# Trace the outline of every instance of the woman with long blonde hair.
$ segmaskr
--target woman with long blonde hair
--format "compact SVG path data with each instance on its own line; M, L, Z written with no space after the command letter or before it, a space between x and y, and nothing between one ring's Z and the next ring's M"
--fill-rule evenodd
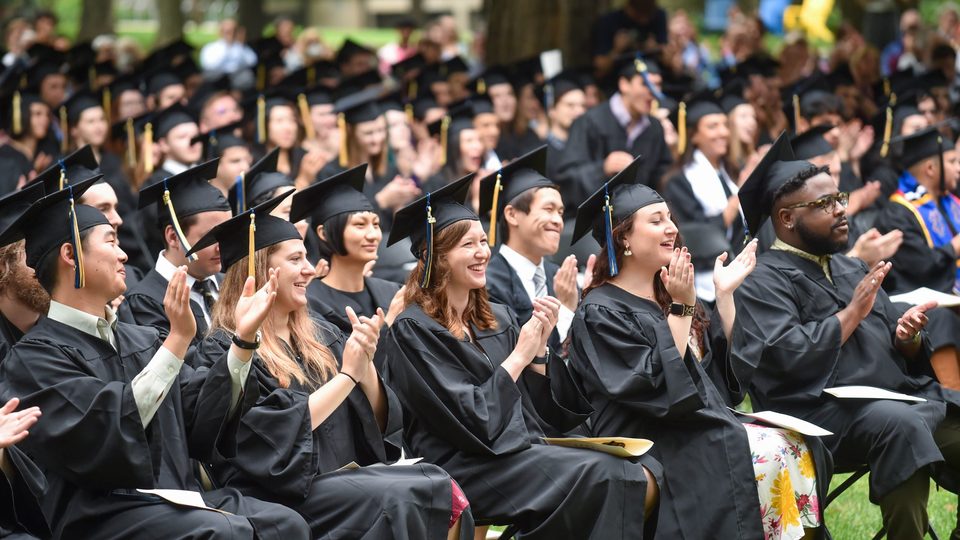
M463 205L474 176L469 175L413 203L397 213L390 243L409 236L419 262L406 283L406 307L387 332L386 378L405 406L405 440L410 450L450 472L468 494L474 514L487 521L513 524L526 539L567 538L612 540L645 537L646 514L655 507L658 463L644 456L637 460L628 460L599 452L544 444L543 436L559 436L581 424L590 411L573 385L559 351L546 351L546 343L557 321L560 303L553 297L535 298L531 319L521 328L509 307L487 301L485 270L491 253L477 214Z
M219 225L194 246L195 251L218 241L225 275L213 314L210 333L201 345L201 358L213 357L232 343L255 350L252 378L259 389L249 389L245 398L256 403L241 417L235 454L224 453L211 466L212 477L219 485L229 485L258 498L282 503L298 511L309 523L315 537L327 537L335 530L348 530L363 538L442 539L472 530L472 521L461 492L444 471L429 464L342 470L398 460L401 454L401 411L394 395L384 386L372 362L384 316L381 309L371 317L358 316L347 307L353 331L347 338L328 322L312 319L307 307L306 287L314 276L314 268L307 260L303 241L294 224L268 214L290 194L286 192ZM232 312L249 274L259 283L276 282L276 298L256 343L237 341Z

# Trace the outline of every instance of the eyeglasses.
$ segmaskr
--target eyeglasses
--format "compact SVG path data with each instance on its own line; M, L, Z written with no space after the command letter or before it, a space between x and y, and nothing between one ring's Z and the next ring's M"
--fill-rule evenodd
M840 192L835 194L824 196L813 201L794 204L785 207L785 209L789 209L805 207L810 207L819 209L828 214L832 212L837 203L843 208L847 207L849 200L849 193L844 192Z

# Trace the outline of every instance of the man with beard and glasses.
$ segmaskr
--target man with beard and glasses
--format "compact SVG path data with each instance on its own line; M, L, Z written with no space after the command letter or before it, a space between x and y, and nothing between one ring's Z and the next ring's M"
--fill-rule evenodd
M740 383L748 386L755 407L796 415L834 433L822 439L833 455L837 470L848 470L866 465L870 468L870 501L879 505L889 538L922 539L929 525L926 507L931 476L945 489L956 492L960 478L960 393L945 388L927 376L914 374L914 369L929 359L932 349L926 330L926 312L937 305L933 302L899 311L880 288L892 265L884 260L869 268L861 261L841 254L849 239L845 208L847 195L839 192L827 170L795 159L783 134L739 191L749 230L755 230L770 216L777 239L769 251L758 258L757 268L734 294L739 324L733 328L731 348L733 368ZM826 390L860 385L859 398L834 397ZM882 398L883 391L900 393L896 398Z
M25 265L24 241L19 241L0 247L0 362L6 356L7 352L37 321L42 313L46 313L49 306L49 296L36 279L33 270ZM35 184L0 199L0 231L4 230L24 212L35 201L44 195L43 185Z

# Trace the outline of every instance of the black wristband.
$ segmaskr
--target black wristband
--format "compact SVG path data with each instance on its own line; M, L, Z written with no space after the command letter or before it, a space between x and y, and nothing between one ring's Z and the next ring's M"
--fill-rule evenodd
M260 345L260 335L259 330L256 336L256 341L253 342L249 342L241 339L238 334L235 333L232 338L233 344L242 349L247 350L257 350Z
M351 375L348 373L340 370L339 374L341 374L349 378L355 385L359 385L358 381Z

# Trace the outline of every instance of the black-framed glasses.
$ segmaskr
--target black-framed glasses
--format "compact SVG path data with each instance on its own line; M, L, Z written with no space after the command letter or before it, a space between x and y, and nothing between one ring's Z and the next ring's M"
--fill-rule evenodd
M813 201L794 204L783 208L788 209L806 207L810 207L818 209L826 213L830 214L838 203L843 208L847 207L849 200L849 193L844 192L824 196Z

